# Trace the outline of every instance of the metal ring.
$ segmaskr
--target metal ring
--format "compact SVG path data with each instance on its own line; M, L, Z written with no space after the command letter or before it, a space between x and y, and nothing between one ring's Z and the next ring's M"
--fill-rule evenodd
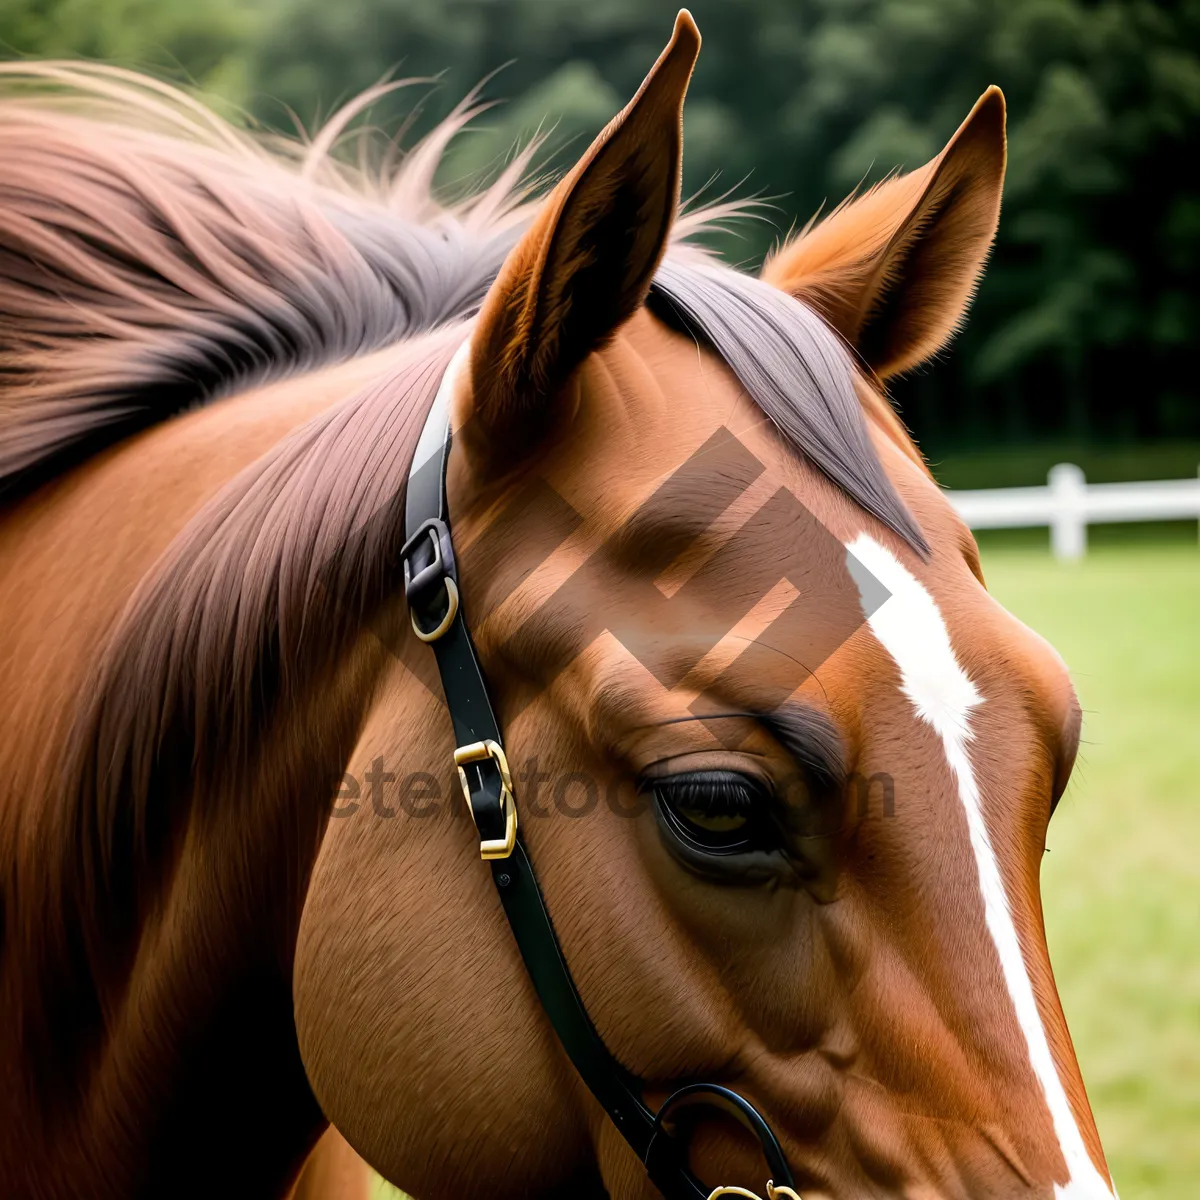
M443 579L447 597L447 611L439 623L432 631L426 632L419 626L415 610L410 610L410 618L414 632L419 639L426 643L431 643L441 638L450 627L458 613L459 607L459 592L453 579L447 576Z
M709 1195L707 1200L716 1200L720 1197L727 1196L734 1196L744 1198L748 1200L762 1200L756 1193L738 1186L725 1186L714 1189ZM783 1186L776 1187L772 1181L768 1180L766 1187L767 1200L802 1200L798 1193L789 1187Z
M735 1119L756 1137L773 1179L768 1185L767 1200L799 1200L784 1153L773 1132L762 1116L747 1100L731 1089L719 1084L695 1083L679 1088L661 1105L654 1119L654 1131L644 1157L650 1178L665 1195L674 1194L668 1185L674 1177L680 1176L708 1200L723 1196L736 1196L761 1200L754 1191L727 1186L708 1191L686 1168L686 1151L694 1130L694 1120L706 1111L723 1113Z

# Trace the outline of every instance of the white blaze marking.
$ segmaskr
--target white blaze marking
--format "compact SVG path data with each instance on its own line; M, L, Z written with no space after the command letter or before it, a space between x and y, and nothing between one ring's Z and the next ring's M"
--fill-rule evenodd
M848 546L848 566L864 597L864 608L871 631L895 661L901 675L901 687L920 717L940 736L946 757L957 784L977 868L987 927L995 946L1006 985L1027 1045L1031 1067L1041 1085L1069 1174L1067 1184L1055 1186L1055 1195L1062 1200L1107 1200L1115 1194L1097 1170L1084 1144L1050 1050L1020 946L999 867L982 810L978 786L967 749L972 737L969 713L984 700L956 659L945 623L932 596L888 550L864 534ZM879 583L892 594L879 606Z

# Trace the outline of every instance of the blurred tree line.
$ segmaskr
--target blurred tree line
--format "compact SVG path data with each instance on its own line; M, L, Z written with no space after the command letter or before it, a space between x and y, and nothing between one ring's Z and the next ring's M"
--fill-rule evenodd
M968 324L951 353L896 388L908 423L933 451L1066 437L1077 443L1200 435L1200 410L1191 358L1200 320L1194 281L1200 254L1200 172L1189 166L1200 147L1200 0L693 0L705 45L689 97L686 121L687 192L758 194L773 200L768 222L751 222L721 248L738 262L752 265L787 228L897 166L913 168L935 155L988 83L1002 85L1009 103L1010 158L999 242ZM484 97L500 99L459 142L445 172L458 179L497 167L516 142L543 128L562 164L631 96L670 31L677 0L0 0L0 50L7 54L80 55L165 71L225 97L270 126L311 128L352 94L386 77L439 76L437 84L408 89L373 109L371 120L393 128L419 104L414 133L433 122L482 79Z

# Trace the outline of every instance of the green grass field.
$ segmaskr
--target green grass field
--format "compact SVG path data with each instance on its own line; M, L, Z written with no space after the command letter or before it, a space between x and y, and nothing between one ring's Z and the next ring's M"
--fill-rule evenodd
M1194 1200L1200 1188L1200 550L1194 525L1146 543L1147 527L1129 527L1114 540L1098 536L1088 557L1078 564L1058 564L1047 553L1044 536L990 538L982 546L989 588L1006 607L1049 639L1068 662L1085 711L1084 738L1075 777L1053 820L1043 872L1046 924L1057 980L1109 1161L1123 1200ZM381 1184L377 1200L399 1195Z
M1192 525L1189 542L1097 546L1081 564L1056 564L1044 551L984 545L984 566L990 589L1005 606L1049 639L1066 659L1085 710L1084 740L1075 777L1052 823L1043 872L1043 893L1048 935L1057 981L1115 1180L1124 1199L1194 1200L1200 1187L1200 554Z

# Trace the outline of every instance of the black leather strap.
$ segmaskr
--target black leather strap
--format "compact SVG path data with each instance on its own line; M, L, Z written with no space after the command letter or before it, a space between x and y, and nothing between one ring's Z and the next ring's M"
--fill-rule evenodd
M760 1140L775 1184L792 1187L792 1178L780 1146L760 1114L736 1093L717 1085L697 1084L679 1089L655 1115L643 1101L638 1081L612 1056L590 1020L564 958L519 828L510 853L490 860L494 883L520 952L541 1003L573 1065L668 1200L706 1200L711 1192L687 1168L687 1145L697 1114L715 1107L735 1117ZM498 748L501 754L471 760L461 767L469 805L482 842L503 841L511 796L505 799L503 741L458 595L458 579L448 518L445 479L451 443L447 401L463 349L452 361L426 423L410 473L406 501L406 544L402 552L406 592L415 628L429 640L436 659L458 748L484 742Z
M655 1116L639 1097L635 1081L611 1056L587 1014L560 949L553 926L524 843L519 836L511 858L490 863L499 896L536 991L564 1047L580 1075L640 1158L644 1160L654 1131Z

